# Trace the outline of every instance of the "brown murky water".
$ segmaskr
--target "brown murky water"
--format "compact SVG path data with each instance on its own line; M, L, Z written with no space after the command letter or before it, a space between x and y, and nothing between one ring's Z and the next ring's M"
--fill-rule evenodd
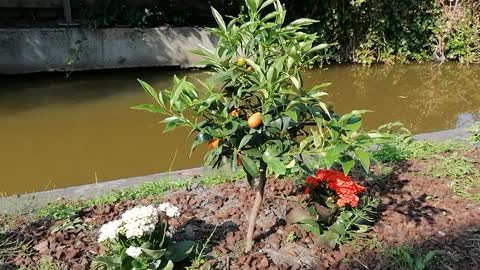
M169 86L174 73L188 73L150 69L146 70L128 70L74 73L67 78L62 74L45 74L29 76L1 77L0 104L0 192L6 194L31 192L130 177L199 166L202 162L202 148L189 159L190 140L186 137L187 129L162 134L162 126L157 123L161 116L129 109L130 106L150 102L137 83L135 78L141 78L161 89ZM479 119L480 103L480 66L461 67L456 64L446 64L439 67L431 64L414 65L380 66L368 68L344 65L332 66L325 70L308 71L305 75L306 84L311 85L322 82L333 82L328 91L337 111L341 113L354 109L369 109L375 111L366 115L365 124L366 128L373 128L385 122L401 121L415 133L427 132L454 128ZM187 72L198 77L200 72Z

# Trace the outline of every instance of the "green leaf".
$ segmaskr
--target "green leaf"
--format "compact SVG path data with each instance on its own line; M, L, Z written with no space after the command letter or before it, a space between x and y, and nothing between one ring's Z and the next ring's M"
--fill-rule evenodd
M243 154L239 154L240 158L242 162L242 165L245 170L250 176L254 178L258 176L258 168L256 162L247 156Z
M270 147L264 152L264 153L262 157L263 161L267 163L273 159L274 159L280 154L276 150Z
M166 118L160 122L165 124L165 127L164 132L166 132L172 130L177 127L177 126L185 123L185 120L175 116L170 117Z
M326 232L319 236L319 240L325 244L333 248L337 245L340 237L339 235L335 233L330 231L326 231Z
M165 258L173 262L178 262L182 261L188 257L193 250L195 243L192 241L181 241L183 242L178 242L168 246L166 251L164 255Z
M295 87L297 88L295 89L299 89L301 88L301 84L299 80L295 77L294 76L290 76L290 79Z
M316 51L324 49L330 46L330 44L320 44L310 49L307 53L311 53Z
M165 114L167 113L165 109L157 105L145 104L141 104L143 105L139 105L131 107L131 109L141 110L148 111L154 113L158 113Z
M267 162L266 163L267 165L275 174L280 175L285 175L286 173L286 168L282 161L278 158L275 158L271 159Z
M288 116L291 119L296 122L298 122L298 116L297 112L293 111L289 110L291 111L287 111L283 113Z
M142 246L142 252L149 256L152 260L156 260L162 257L166 252L166 250L164 249L159 249L159 250L144 248Z
M143 89L159 103L160 103L160 101L157 92L147 83L139 79L136 80L141 84L141 85Z
M327 169L331 168L334 162L339 159L340 155L338 152L336 152L334 148L326 152L325 160L325 164Z
M348 174L353 167L354 167L355 163L355 161L353 160L347 160L349 161L342 162L342 168L345 175L349 175Z
M213 139L213 138L211 135L203 133L199 133L195 138L192 144L192 146L190 152L190 157L191 155L197 146L206 142Z
M226 26L224 21L222 17L218 11L213 7L211 7L212 13L213 14L216 21L218 25L222 31L226 31Z
M169 261L167 264L162 270L172 270L174 269L174 265L172 261Z
M289 26L305 26L313 24L319 22L319 21L307 18L300 18L290 23Z
M355 155L362 165L362 166L367 173L369 171L370 163L370 158L368 153L367 152L360 149L358 149L354 151L355 153Z
M120 257L106 256L98 256L100 257L96 257L92 260L95 262L107 265L110 268L115 269L121 265L122 264L121 259Z
M244 136L240 142L238 148L241 149L246 145L247 145L249 141L250 141L253 136L253 135L248 134Z

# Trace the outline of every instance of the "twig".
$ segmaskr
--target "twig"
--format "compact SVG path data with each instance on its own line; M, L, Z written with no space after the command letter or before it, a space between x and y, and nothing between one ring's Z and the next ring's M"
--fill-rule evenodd
M370 270L370 268L366 265L356 258L353 258L353 260L354 260L361 264L365 269Z

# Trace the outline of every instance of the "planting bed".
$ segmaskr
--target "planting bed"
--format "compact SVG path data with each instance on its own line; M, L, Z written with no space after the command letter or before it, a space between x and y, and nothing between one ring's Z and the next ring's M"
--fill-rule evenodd
M202 244L211 236L205 253L206 264L216 269L387 269L394 266L386 251L391 247L409 244L417 254L438 250L431 269L480 269L480 205L455 194L449 185L453 179L431 177L428 172L436 163L435 159L415 161L408 161L394 164L392 173L381 177L373 172L367 176L360 174L352 177L366 187L370 194L381 199L375 222L367 234L335 250L326 247L315 240L315 236L296 225L288 223L287 212L307 199L302 187L290 180L268 179L266 195L257 223L257 242L251 254L242 253L247 224L246 219L253 200L253 193L245 182L223 184L213 187L194 186L187 189L173 192L163 197L162 201L168 201L179 207L182 214L180 218L169 220L176 231L174 238L194 240ZM94 206L82 210L79 216L86 226L52 232L52 228L58 227L63 221L40 220L29 224L19 223L13 231L16 237L30 241L31 248L26 252L10 255L9 264L20 266L30 266L42 258L50 258L63 263L66 269L91 269L90 260L103 251L96 241L96 231L100 225L117 217L127 209L140 204L148 204L157 198L149 198L139 201L126 201L114 205ZM476 168L480 159L480 149L473 149L461 154L472 160Z

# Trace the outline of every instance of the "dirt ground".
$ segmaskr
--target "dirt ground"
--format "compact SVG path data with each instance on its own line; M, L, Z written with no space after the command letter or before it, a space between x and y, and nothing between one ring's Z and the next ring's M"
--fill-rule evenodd
M208 188L198 186L168 194L162 199L179 207L182 214L180 218L171 220L171 225L176 229L175 238L204 242L212 235L205 257L212 269L388 269L393 266L384 249L409 244L419 253L438 250L433 269L466 269L471 270L480 269L480 206L453 193L449 186L451 179L430 177L426 172L435 161L407 161L395 165L391 174L381 177L354 176L353 178L366 187L369 194L379 197L381 201L372 229L360 239L334 250L321 245L315 240L315 236L293 224L287 224L286 215L292 208L301 204L306 198L302 191L302 187L290 180L268 179L266 195L257 223L256 231L257 241L253 251L247 255L242 252L247 225L246 221L253 199L253 192L245 182L224 184ZM29 224L20 223L14 232L17 237L31 241L33 247L27 252L10 256L11 265L28 266L43 258L50 258L63 262L67 269L90 269L90 260L103 251L96 243L96 229L102 224L114 219L127 209L139 204L148 204L152 200L147 199L140 201L128 201L117 204L84 209L79 216L91 228L78 228L52 233L52 229L63 221L42 220ZM474 149L463 154L474 161L476 167L480 158L480 149Z

